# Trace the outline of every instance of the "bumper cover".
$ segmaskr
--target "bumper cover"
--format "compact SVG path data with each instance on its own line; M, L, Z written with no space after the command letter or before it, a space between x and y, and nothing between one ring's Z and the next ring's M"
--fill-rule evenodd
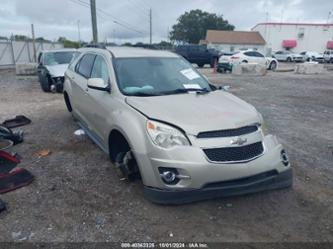
M245 178L230 181L207 184L203 188L199 189L182 190L178 191L172 190L160 189L144 186L144 194L147 199L155 203L164 204L183 204L202 200L209 199L253 193L262 191L292 187L292 169L290 168L278 174L277 171L271 171L252 176Z
M223 63L218 63L218 69L221 70L231 71L232 69L232 64L225 62Z

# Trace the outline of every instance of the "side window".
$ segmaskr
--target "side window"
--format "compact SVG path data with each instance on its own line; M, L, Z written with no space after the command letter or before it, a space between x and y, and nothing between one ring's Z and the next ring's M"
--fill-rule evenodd
M252 52L244 52L244 55L252 57L252 55L253 57Z
M94 61L94 60L96 56L92 54L87 54L83 56L80 61L77 70L77 72L83 76L83 77L88 78L90 77L91 72Z
M261 53L257 52L253 52L254 56L263 58L264 57Z
M110 80L109 74L108 67L103 57L101 56L96 56L96 57L92 70L91 74L91 78L101 78L104 80L105 84L108 84Z

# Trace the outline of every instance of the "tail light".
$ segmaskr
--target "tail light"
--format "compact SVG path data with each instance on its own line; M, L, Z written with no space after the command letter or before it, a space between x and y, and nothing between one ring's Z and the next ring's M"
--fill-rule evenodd
M241 57L233 56L232 55L231 59L239 59Z

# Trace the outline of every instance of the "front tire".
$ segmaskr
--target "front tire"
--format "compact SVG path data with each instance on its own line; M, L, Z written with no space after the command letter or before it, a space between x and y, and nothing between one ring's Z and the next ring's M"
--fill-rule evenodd
M44 77L42 76L40 80L40 84L43 91L46 92L50 92L51 90L51 86L49 77L45 76Z
M277 67L277 63L274 61L273 60L270 64L269 69L273 71L275 71Z

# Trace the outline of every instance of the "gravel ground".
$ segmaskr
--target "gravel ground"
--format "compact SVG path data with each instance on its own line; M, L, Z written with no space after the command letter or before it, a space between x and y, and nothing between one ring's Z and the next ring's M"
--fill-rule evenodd
M104 153L86 137L77 137L72 134L78 128L65 108L61 94L47 94L42 92L35 78L17 79L12 71L0 71L0 113L1 121L22 113L32 119L33 123L22 128L27 136L25 142L12 148L23 157L21 165L31 171L37 177L31 185L0 196L8 205L8 211L0 213L0 241L32 241L45 242L80 241L195 241L217 242L222 241L252 242L301 241L333 241L333 72L311 76L296 75L292 73L270 73L264 77L246 76L233 76L229 74L212 74L210 69L203 69L204 73L216 84L232 85L231 92L252 104L262 113L271 132L277 134L289 153L295 176L293 188L249 195L201 202L179 206L163 206L152 204L144 199L141 182L129 183L119 180L113 167ZM51 155L38 159L36 153L43 149L50 149Z

